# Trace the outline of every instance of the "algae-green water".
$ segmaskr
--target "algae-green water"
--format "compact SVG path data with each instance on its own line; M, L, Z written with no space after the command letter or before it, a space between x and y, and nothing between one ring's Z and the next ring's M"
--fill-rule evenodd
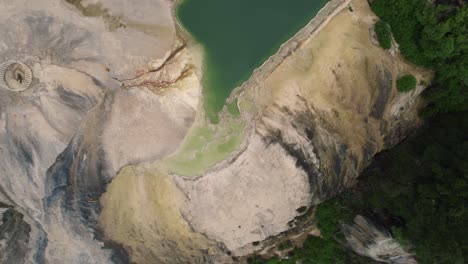
M177 8L177 15L178 19L185 29L190 32L196 41L203 45L205 52L205 58L203 85L203 99L205 110L212 122L218 119L217 114L224 106L233 89L249 78L255 68L259 67L267 58L275 53L281 45L307 24L329 0L182 0Z

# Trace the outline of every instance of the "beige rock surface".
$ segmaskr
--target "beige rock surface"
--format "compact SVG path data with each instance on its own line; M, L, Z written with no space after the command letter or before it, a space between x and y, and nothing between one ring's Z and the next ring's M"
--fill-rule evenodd
M128 82L129 88L116 95L113 106L104 130L104 148L107 155L110 173L117 174L100 200L102 212L99 218L99 226L106 238L123 246L130 254L131 261L138 263L206 263L206 258L219 252L216 242L211 241L201 234L194 231L182 215L181 210L186 202L186 198L175 183L174 178L158 167L157 162L178 147L194 120L200 94L200 81L196 75L192 55L188 49L182 48L161 71L150 72ZM153 164L141 162L157 160ZM139 165L122 167L134 163Z
M152 161L160 159L168 155L175 150L183 139L194 120L201 91L200 81L194 71L194 62L190 52L187 48L180 49L174 58L167 62L168 66L158 71L146 73L137 78L125 83L126 89L116 94L102 135L103 145L110 168L110 174L115 175L123 166L144 161Z
M93 208L97 208L94 196L116 174L108 174L110 165L102 158L108 155L112 158L112 166L122 166L121 163L134 162L146 156L137 156L131 160L114 153L112 148L107 154L102 146L102 129L109 118L117 125L131 125L124 122L116 122L112 115L106 116L113 106L113 97L118 94L121 102L126 92L135 99L144 97L147 103L155 100L154 93L149 92L121 91L121 80L132 79L144 70L149 71L162 62L174 46L175 30L168 3L161 0L133 0L131 9L108 8L112 1L93 1L112 15L107 16L102 13L95 15L83 12L76 3L85 1L44 0L28 1L24 0L12 1L0 0L0 62L17 61L26 64L31 70L33 78L29 87L21 92L12 91L5 87L0 87L0 189L0 203L8 204L23 215L30 230L26 239L25 256L17 260L16 248L0 248L1 255L11 263L113 263L118 254L109 247L105 248L93 229ZM178 106L188 113L181 122L168 122L178 128L187 126L194 114L199 90L199 86L193 86L186 100ZM169 101L177 101L174 96L159 103L167 108ZM149 115L166 115L153 109L148 110ZM167 120L155 118L163 128ZM173 133L174 137L183 137L182 133ZM149 152L146 158L156 154ZM117 24L115 17L121 19Z
M371 42L369 31L376 19L365 0L352 0L351 4L353 12L346 7L317 32L307 38L269 74L255 76L242 87L239 103L254 102L254 109L241 109L244 117L250 119L254 132L250 134L246 148L240 151L232 161L225 161L195 180L183 180L181 186L189 199L184 214L194 229L223 244L236 255L243 255L253 250L251 243L280 233L288 229L287 223L300 214L295 210L302 206L313 206L332 196L347 186L351 185L376 153L396 143L419 124L417 95L422 91L422 87L410 94L399 94L394 84L398 76L410 73L415 75L420 80L430 80L431 73L407 64L398 56L385 51Z
M105 206L100 217L101 227L104 231L105 235L111 238L116 242L122 244L131 254L131 261L135 263L205 263L204 256L217 250L214 243L210 241L200 234L193 231L186 221L181 217L180 208L185 201L185 197L175 184L174 180L156 167L140 165L125 167L111 184L101 200Z
M182 188L188 197L188 204L185 214L187 219L196 230L205 234L210 238L224 243L228 250L234 250L253 242L259 241L288 229L288 223L297 213L296 209L309 204L310 198L310 192L306 173L296 169L296 161L290 156L280 146L275 144L269 145L258 136L254 134L251 138L247 149L241 154L229 166L210 172L194 181L179 181Z

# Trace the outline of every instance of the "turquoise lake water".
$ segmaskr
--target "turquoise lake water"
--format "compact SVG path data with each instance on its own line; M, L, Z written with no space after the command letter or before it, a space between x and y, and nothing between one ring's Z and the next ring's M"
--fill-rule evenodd
M307 24L329 0L183 0L177 9L177 17L186 30L190 32L197 42L202 44L205 50L205 70L203 82L204 89L203 94L204 106L208 116L214 123L218 120L217 114L226 104L225 100L230 96L232 90L247 80L254 70L260 66L267 58L275 53L281 45Z

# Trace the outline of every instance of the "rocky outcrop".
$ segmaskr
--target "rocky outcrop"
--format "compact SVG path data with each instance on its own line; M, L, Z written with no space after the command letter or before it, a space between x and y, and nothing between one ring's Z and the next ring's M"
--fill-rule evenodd
M399 243L391 236L390 232L369 220L363 216L359 215L355 217L353 224L344 224L341 229L348 243L349 247L357 253L361 255L369 257L377 261L382 262L396 264L415 264L417 263L414 256L405 251Z
M185 214L188 221L197 231L205 234L210 238L223 243L230 250L234 250L258 241L263 240L267 237L278 234L278 230L286 230L292 215L298 214L296 210L310 203L311 194L306 173L296 168L296 159L288 154L281 146L263 141L258 135L251 137L247 149L229 165L213 171L194 181L180 181L180 186L187 195L188 203Z
M23 215L14 210L15 209L0 208L0 263L24 263L24 256L26 255L28 243L29 241L30 227L23 219Z

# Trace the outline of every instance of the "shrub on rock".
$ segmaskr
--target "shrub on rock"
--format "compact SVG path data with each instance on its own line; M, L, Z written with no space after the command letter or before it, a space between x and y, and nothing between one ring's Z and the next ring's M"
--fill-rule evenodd
M374 25L374 30L376 34L381 47L385 49L390 49L391 47L391 33L390 26L385 22L381 20L380 20Z
M407 92L414 89L416 86L417 82L416 78L412 75L405 75L397 80L397 87L398 91L403 92Z

